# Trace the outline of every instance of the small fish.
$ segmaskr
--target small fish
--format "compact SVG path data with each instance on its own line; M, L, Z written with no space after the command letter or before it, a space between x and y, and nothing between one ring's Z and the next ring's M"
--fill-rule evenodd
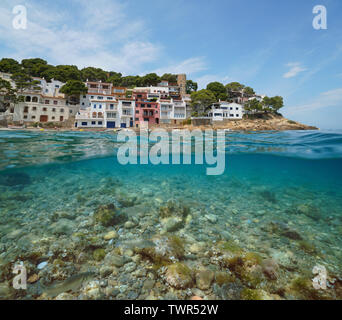
M53 298L60 294L61 293L70 291L74 292L80 289L85 282L87 282L93 278L94 278L95 274L94 272L85 272L71 277L61 283L51 287L43 288L43 291L48 297Z

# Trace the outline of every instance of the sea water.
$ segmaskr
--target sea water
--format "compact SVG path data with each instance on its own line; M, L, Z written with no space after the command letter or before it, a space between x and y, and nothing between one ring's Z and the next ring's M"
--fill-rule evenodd
M0 283L9 283L13 277L10 270L16 262L23 262L28 269L28 276L37 275L46 281L62 280L90 268L99 271L105 263L94 259L93 251L100 248L108 255L125 241L141 239L148 239L165 234L162 220L158 215L159 209L170 201L189 207L191 219L172 233L183 240L188 254L194 244L204 245L208 255L216 242L229 241L250 252L256 252L266 259L273 259L278 266L279 281L285 284L299 276L312 276L312 267L323 264L336 279L342 275L342 132L301 131L283 132L226 132L226 170L222 176L206 176L206 165L120 165L116 158L117 151L121 144L117 142L117 134L108 132L54 132L0 131ZM133 221L135 227L125 228L124 222L111 226L100 226L93 221L94 212L100 207L111 203L126 214L126 220ZM123 266L118 277L98 274L98 279L117 278L117 288L145 279L135 277ZM137 286L135 293L120 290L121 298L136 299L150 295ZM185 257L183 263L210 265L210 259L196 254L189 261ZM39 293L26 292L7 296L37 298ZM224 297L210 287L205 294L218 299ZM113 230L117 232L117 237L109 241L103 240L104 235ZM152 289L157 297L163 297L168 291ZM38 270L36 265L47 261L46 269ZM136 263L137 269L147 267L148 262ZM79 233L89 245L80 244ZM160 272L155 280L164 283ZM189 293L184 291L179 297L186 298ZM116 297L105 293L104 298ZM226 268L220 268L224 272L231 272ZM56 260L64 262L56 265Z

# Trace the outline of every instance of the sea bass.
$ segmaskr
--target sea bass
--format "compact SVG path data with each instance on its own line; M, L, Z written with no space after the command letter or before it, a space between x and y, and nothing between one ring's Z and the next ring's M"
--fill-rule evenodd
M43 291L48 297L53 298L60 294L61 293L70 291L75 292L81 288L83 284L89 281L93 278L94 278L95 274L94 272L85 272L71 277L61 283L51 287L43 288Z

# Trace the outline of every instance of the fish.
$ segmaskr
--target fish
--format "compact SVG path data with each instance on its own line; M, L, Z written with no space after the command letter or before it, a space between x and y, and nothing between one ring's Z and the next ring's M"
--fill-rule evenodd
M57 296L61 293L70 291L75 292L81 288L83 284L89 281L96 276L94 272L86 272L84 273L83 273L72 276L66 280L54 286L46 287L42 287L43 291L48 297L53 298Z

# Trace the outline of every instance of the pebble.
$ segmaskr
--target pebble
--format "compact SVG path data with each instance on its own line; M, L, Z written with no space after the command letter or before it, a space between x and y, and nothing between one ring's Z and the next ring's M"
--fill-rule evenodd
M116 231L111 231L107 233L104 237L105 240L110 240L118 238L118 233L117 235Z
M127 221L124 225L125 228L127 229L131 229L135 227L135 224L131 221Z
M205 217L208 221L212 223L216 223L218 219L217 216L216 216L212 214L209 214L205 215Z
M44 268L48 265L48 262L44 261L46 262L40 262L42 263L38 264L37 268L38 270L42 270Z

